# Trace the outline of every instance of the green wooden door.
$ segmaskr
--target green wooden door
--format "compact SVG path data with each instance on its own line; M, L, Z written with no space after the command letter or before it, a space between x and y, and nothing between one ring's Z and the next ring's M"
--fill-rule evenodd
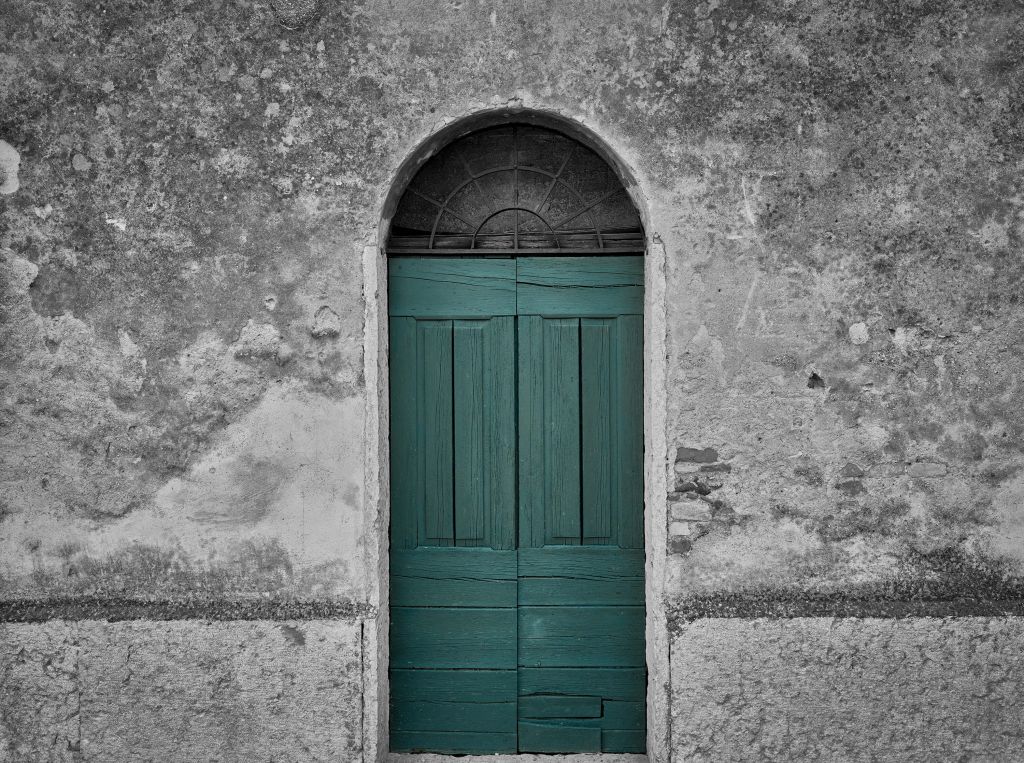
M643 752L645 691L642 496L642 257L486 259L406 258L392 260L389 280L391 384L391 750L451 752Z

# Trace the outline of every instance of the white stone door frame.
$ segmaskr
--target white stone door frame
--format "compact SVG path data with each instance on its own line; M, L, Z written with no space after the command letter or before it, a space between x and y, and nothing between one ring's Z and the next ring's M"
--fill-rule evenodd
M521 107L469 112L417 137L415 147L401 163L381 207L380 225L373 242L363 248L364 306L364 370L366 387L365 444L365 491L368 523L366 558L373 618L364 622L363 761L376 763L390 759L412 761L449 760L467 763L477 758L429 755L395 755L388 753L388 652L389 605L388 598L390 502L387 283L387 258L384 249L391 217L402 191L422 164L439 149L468 132L503 123L526 121L563 132L593 149L615 169L644 222L646 237L644 311L644 492L647 688L647 760L661 762L669 761L669 644L664 599L667 533L666 499L670 467L667 442L666 285L666 251L652 224L648 202L634 169L622 159L629 153L599 135L600 129L585 119L571 119L547 108L531 109ZM643 756L599 755L542 756L544 761L585 759L599 761L643 759ZM532 755L480 757L487 761L538 759Z

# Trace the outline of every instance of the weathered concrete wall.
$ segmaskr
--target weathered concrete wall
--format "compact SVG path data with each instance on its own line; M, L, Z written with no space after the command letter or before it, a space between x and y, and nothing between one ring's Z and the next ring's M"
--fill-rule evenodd
M783 587L825 589L934 573L934 555L1014 571L1021 563L1021 355L1021 13L1014 2L588 3L585 14L573 4L345 3L239 2L200 5L29 3L6 9L0 128L4 148L2 407L2 572L7 596L116 589L131 593L193 590L366 598L362 465L362 246L374 243L382 200L398 165L431 129L478 109L510 103L554 111L587 123L630 163L648 199L647 221L668 253L670 438L675 447L716 450L715 464L683 463L666 506L676 557L671 585L681 594Z
M1024 312L1019 301L1024 285L1024 13L1014 0L705 1L343 2L218 0L204 4L33 0L0 10L0 604L29 618L158 600L178 618L301 599L338 612L373 613L379 522L366 497L364 338L363 248L376 247L384 202L399 167L423 139L468 114L500 107L551 111L587 126L617 154L639 182L649 236L667 261L668 452L656 453L672 488L648 509L669 535L667 602L677 643L704 616L1020 613L1024 564ZM47 626L24 626L45 642Z
M672 648L673 756L688 761L829 760L856 761L1021 760L1024 747L1024 622L1020 618L890 619L799 618L790 620L705 619L687 626L674 639Z
M37 625L0 625L0 761L113 761L164 760L217 761L272 760L360 760L363 675L362 623L356 621L158 622L115 623L59 620Z

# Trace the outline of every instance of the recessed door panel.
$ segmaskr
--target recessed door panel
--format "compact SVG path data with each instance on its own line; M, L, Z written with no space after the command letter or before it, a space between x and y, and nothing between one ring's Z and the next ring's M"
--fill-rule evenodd
M390 568L391 749L456 753L515 752L517 736L517 560L515 548L515 441L514 316L441 318L416 316L418 295L405 284L393 295L391 325L391 394L392 510ZM478 306L484 295L502 292L480 276L481 268L470 267L464 275ZM460 280L458 262L443 268L400 268L401 273ZM459 304L452 301L443 312L459 314Z

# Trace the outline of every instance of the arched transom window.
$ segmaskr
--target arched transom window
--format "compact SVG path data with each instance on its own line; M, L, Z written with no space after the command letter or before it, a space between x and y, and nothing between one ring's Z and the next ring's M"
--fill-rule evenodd
M431 253L458 250L483 250L495 254L526 250L539 254L571 250L572 254L642 252L644 239L640 218L622 183L604 159L581 143L555 131L527 124L512 124L481 130L451 143L424 164L407 188L394 215L388 249L395 254Z

